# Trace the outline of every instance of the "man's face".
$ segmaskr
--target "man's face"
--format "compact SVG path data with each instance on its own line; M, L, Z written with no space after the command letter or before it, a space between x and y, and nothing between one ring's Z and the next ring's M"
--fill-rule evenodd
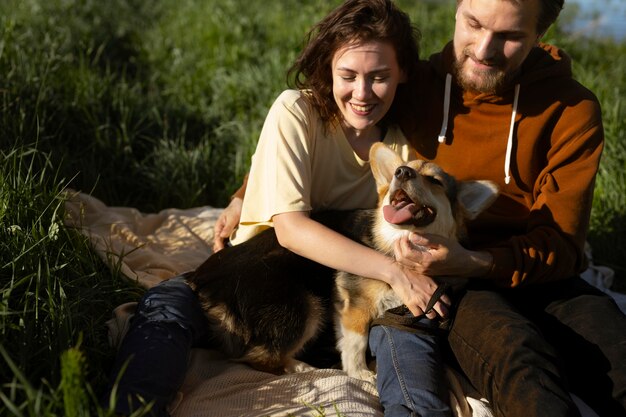
M540 37L536 29L537 21L540 10L540 0L523 0L518 3L511 0L462 0L457 8L455 30L453 41L456 61L455 66L457 79L460 85L466 89L484 93L495 93L515 75L532 48L538 41Z

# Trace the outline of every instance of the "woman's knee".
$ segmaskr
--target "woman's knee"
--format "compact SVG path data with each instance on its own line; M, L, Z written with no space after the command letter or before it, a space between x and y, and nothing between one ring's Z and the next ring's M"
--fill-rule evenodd
M144 322L175 323L186 329L197 331L206 327L206 319L201 308L199 300L193 290L188 286L183 277L176 277L163 282L153 287L146 292L140 301L137 308L135 320Z

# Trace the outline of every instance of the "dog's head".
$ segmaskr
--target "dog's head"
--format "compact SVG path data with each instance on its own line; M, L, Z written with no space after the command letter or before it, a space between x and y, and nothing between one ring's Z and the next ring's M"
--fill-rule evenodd
M375 222L377 245L380 249L392 251L393 242L403 234L411 231L441 235L450 238L461 239L465 232L465 222L474 218L496 199L498 192L497 186L489 181L457 181L434 163L421 160L405 162L393 151L382 143L377 143L370 149L370 158L371 168L376 181L379 198L379 208Z

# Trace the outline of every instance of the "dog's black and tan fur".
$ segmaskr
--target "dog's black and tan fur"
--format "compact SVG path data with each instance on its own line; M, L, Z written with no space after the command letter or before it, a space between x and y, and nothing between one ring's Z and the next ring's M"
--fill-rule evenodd
M244 243L223 250L211 256L187 280L200 298L219 346L230 357L248 363L258 369L279 373L290 367L292 358L325 327L331 324L333 302L337 307L337 345L342 353L342 366L350 376L371 380L373 376L366 366L365 360L369 323L388 309L402 304L388 285L380 281L339 272L334 285L334 271L292 253L279 245L273 229L268 229ZM379 208L371 210L327 213L314 216L317 220L345 235L387 254L393 255L393 243L403 235L411 231L431 233L458 239L463 235L465 219L472 219L495 199L498 190L489 182L457 182L435 164L419 160L405 162L383 144L375 144L370 151L370 159L379 195ZM393 212L410 207L411 216L397 225L386 221L382 211L385 206Z
M214 344L229 357L249 364L257 369L278 374L282 373L293 364L290 360L321 333L331 339L329 343L319 343L320 347L331 348L327 358L315 357L317 366L331 366L339 360L335 350L332 324L333 312L332 295L334 291L334 277L335 271L293 253L279 245L273 228L269 228L247 241L235 246L226 248L212 255L195 271L187 277L187 282L195 290L208 317ZM322 213L314 216L319 221L336 230L355 239L366 229L368 211Z
M497 188L493 183L485 181L475 181L457 182L436 164L420 160L405 162L395 153L381 144L375 144L370 153L371 168L376 181L379 198L378 208L374 212L374 217L371 227L372 247L393 257L394 243L404 235L413 232L435 234L454 239L464 238L466 220L474 218L497 198ZM367 367L365 355L368 343L368 329L373 319L381 317L386 310L399 307L402 303L390 286L381 281L339 271L336 278L337 294L337 330L338 346L341 353L343 369L351 376L373 381L374 375ZM398 223L386 221L384 210L391 211L390 217L395 211L408 210ZM448 277L447 282L455 287L458 281Z

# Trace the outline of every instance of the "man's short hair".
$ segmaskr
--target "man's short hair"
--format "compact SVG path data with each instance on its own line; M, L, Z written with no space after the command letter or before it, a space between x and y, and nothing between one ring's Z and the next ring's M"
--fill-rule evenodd
M557 19L564 5L564 0L538 0L541 8L537 21L536 30L539 35L543 35L548 29ZM505 0L517 4L521 4L528 0ZM460 5L463 0L457 0L457 7Z
M541 11L538 18L537 27L537 33L541 35L545 34L549 27L555 22L559 15L562 9L564 4L564 0L540 0Z

